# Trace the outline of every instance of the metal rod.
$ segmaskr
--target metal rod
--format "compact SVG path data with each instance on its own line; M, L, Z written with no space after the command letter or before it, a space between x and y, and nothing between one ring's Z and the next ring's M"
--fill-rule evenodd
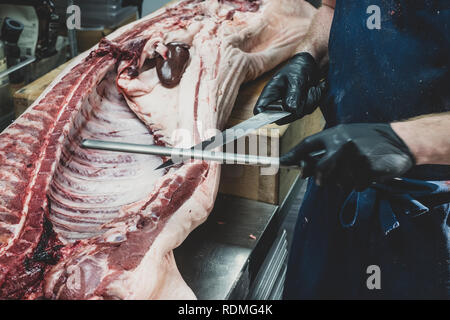
M32 56L27 56L27 59L13 66L2 72L0 72L0 79L22 68L32 63L36 60L36 57Z
M125 143L91 140L87 139L82 141L81 146L84 148L110 151L157 155L158 156L168 156L185 161L191 159L196 159L208 161L215 161L227 164L235 164L250 165L264 167L275 167L295 169L301 169L297 166L280 166L279 158L240 154L209 151L194 149L171 148L153 145L145 145Z

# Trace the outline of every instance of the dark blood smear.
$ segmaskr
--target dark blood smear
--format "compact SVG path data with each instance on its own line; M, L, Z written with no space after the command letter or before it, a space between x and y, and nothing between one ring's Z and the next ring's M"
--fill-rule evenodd
M168 50L166 59L159 55L156 59L156 63L157 73L160 80L163 85L168 88L172 88L178 85L181 79L189 61L190 55L189 50L190 46L184 43L173 42L166 45Z
M124 47L105 38L100 41L98 49L90 53L88 59L91 59L92 57L110 55L115 58L118 62L123 61L128 61L128 64L125 70L130 77L134 78L139 75L138 68L138 63L144 47L148 39L141 39L133 41L128 42Z
M25 258L22 264L16 265L9 273L6 279L0 287L0 297L3 299L22 299L35 292L38 296L42 294L42 289L44 274L49 267L56 264L60 258L59 250L63 247L62 246L57 239L50 221L44 217L43 226L43 233L37 246L33 253Z

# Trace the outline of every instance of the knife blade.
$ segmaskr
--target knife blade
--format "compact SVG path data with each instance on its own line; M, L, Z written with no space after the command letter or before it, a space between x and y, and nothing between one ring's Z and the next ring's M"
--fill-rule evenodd
M260 113L241 123L220 133L215 136L192 147L191 149L208 151L227 144L249 134L251 132L264 126L275 122L291 115L289 112L282 111L281 106L275 104L270 106L271 110ZM167 168L181 162L173 159L170 159L154 170L157 170Z

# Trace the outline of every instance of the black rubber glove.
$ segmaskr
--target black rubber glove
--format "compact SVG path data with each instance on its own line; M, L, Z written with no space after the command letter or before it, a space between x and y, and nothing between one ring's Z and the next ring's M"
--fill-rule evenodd
M286 124L294 121L314 112L327 89L327 85L325 81L319 83L320 77L320 70L314 59L309 53L304 52L294 55L283 68L275 74L265 87L256 104L254 110L255 115L266 110L267 106L278 101L282 101L283 110L291 112L292 116L283 119L277 122L278 125Z
M287 165L304 165L304 177L315 176L317 184L322 185L329 183L334 183L346 188L362 191L374 183L386 181L401 176L415 165L415 160L410 150L399 136L394 132L389 124L342 124L307 138L301 143L280 159L281 163ZM323 152L319 158L313 154Z

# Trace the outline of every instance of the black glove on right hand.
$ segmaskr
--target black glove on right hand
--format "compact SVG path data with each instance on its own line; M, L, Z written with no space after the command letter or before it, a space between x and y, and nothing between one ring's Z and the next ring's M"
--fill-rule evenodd
M292 115L277 122L278 125L286 124L294 121L314 112L327 89L327 85L325 81L319 83L320 77L320 70L314 59L309 53L304 52L295 55L289 61L280 71L275 74L265 87L256 104L254 111L254 115L266 111L267 106L278 101L282 101L283 110L292 113Z
M362 191L374 183L384 182L394 178L400 177L415 165L415 158L403 140L397 135L389 124L378 124L365 123L363 124L342 124L309 137L289 152L281 157L280 162L285 165L297 165L304 164L303 177L314 176L319 185L334 183L349 189L353 188L358 191ZM311 154L322 153L318 160Z

